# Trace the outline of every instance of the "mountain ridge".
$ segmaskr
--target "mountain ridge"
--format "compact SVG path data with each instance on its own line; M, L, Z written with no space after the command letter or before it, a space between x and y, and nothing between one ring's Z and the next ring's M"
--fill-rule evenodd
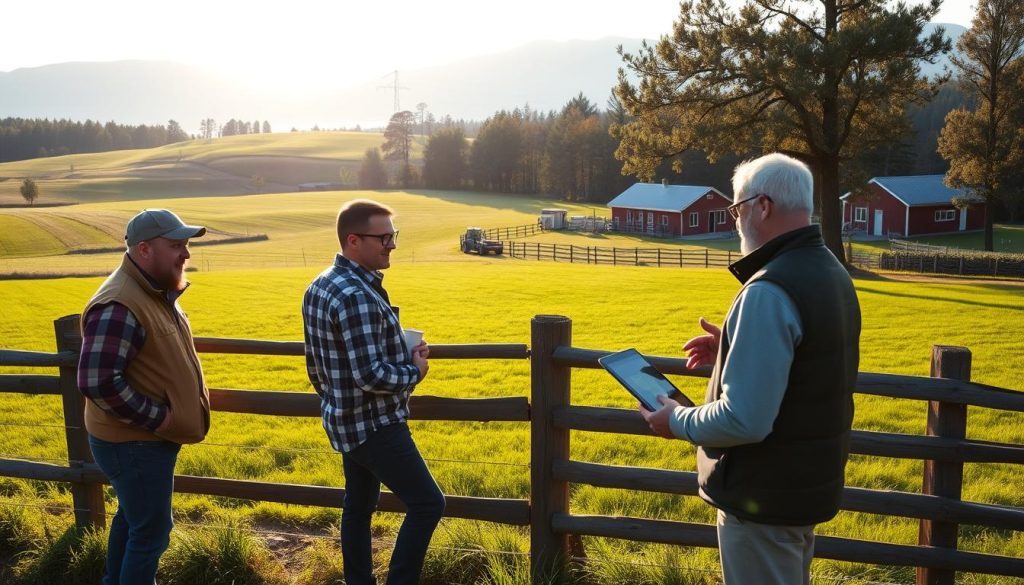
M211 117L221 124L230 119L269 121L276 131L300 128L382 127L393 112L394 92L382 86L381 80L362 80L341 88L304 93L300 87L259 90L206 68L169 61L127 60L103 62L67 62L0 72L0 117L88 119L129 124L166 124L169 119L177 120L188 133L197 133L200 120ZM535 41L510 50L471 56L449 64L401 72L399 98L401 109L416 110L416 104L427 103L427 110L439 118L449 114L454 119L481 120L502 109L508 110L526 105L538 111L556 110L580 92L603 109L623 63L616 50L618 46L633 54L641 47L642 39L614 37L593 40ZM922 72L932 76L948 64L948 56L936 65L922 64ZM942 24L954 42L966 29L956 24Z

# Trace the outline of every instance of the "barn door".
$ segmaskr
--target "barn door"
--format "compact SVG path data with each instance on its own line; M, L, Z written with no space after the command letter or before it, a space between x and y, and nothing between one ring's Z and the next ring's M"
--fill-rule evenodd
M967 228L967 210L968 209L964 208L960 210L960 214L959 231L965 231Z
M874 226L873 235L878 236L883 236L883 209L876 209L874 215Z

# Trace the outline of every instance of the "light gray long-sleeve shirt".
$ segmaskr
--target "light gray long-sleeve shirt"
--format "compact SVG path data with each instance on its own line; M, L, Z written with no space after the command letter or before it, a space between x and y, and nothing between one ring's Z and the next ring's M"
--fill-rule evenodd
M701 446L721 448L760 442L771 432L785 393L795 349L801 341L802 331L798 312L791 298L775 283L759 281L749 285L740 293L727 316L724 326L731 343L722 374L722 393L719 399L696 407L677 407L670 418L670 429L675 436Z

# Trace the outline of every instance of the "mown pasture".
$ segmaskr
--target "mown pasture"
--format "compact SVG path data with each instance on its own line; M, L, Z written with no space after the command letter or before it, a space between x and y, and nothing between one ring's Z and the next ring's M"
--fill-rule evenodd
M514 225L536 213L537 200L409 193L374 193L397 208L401 243L385 281L407 324L423 329L432 343L529 342L529 319L537 313L563 314L573 318L575 346L610 349L634 346L647 353L675 355L686 338L696 334L699 315L720 322L739 284L724 270L605 267L465 256L454 250L459 224ZM268 242L222 246L246 248L243 256L307 245L305 266L271 269L235 267L192 273L193 287L182 300L198 335L290 340L301 339L300 298L306 284L331 259L333 212L341 201L359 193L320 193L144 202L175 207L188 221L207 222L235 232L246 226L272 234ZM927 375L931 344L965 345L974 351L974 380L1017 389L1024 360L1020 354L1021 288L1003 284L915 283L881 279L857 280L864 316L861 370ZM180 473L324 485L342 485L338 456L331 453L318 420L217 414L207 443L183 449ZM413 422L415 434L443 489L448 493L500 497L528 496L528 431L515 423ZM52 350L52 319L77 312L102 279L96 277L0 282L0 347ZM66 456L59 426L61 402L51 397L1 397L3 456L52 461ZM528 394L529 368L527 362L436 362L418 393L448 396L500 396ZM573 459L693 470L693 448L685 443L580 432L573 435ZM712 511L698 499L573 486L573 512L712 521ZM202 358L211 387L310 391L301 359L208 355ZM183 496L176 499L177 513L192 523L225 512L264 522L322 526L335 522L336 511ZM924 430L925 404L860 396L855 424L858 428L919 434ZM847 471L850 485L918 492L923 472L919 463L856 457ZM1021 506L1022 471L996 465L967 465L964 499ZM819 529L821 533L905 543L917 542L917 521L845 513ZM609 377L595 371L576 371L573 377L574 402L631 408L632 402ZM970 438L1024 443L1021 415L971 409L968 433ZM978 531L967 528L962 531L962 548L1016 556L1024 555L1024 537L1008 531ZM814 566L818 574L844 574L879 580L910 580L913 572L853 566L822 561ZM69 503L68 494L55 488L18 485L3 490L14 498ZM612 542L595 545L608 554L663 559L664 549ZM696 567L715 568L714 551L698 551L687 557ZM679 378L680 387L698 402L704 393L699 380ZM465 533L464 523L446 520L440 540ZM141 201L101 205L129 215ZM385 539L397 517L383 514L380 526ZM36 257L30 260L44 266L55 257ZM98 256L112 268L117 256Z
M136 200L81 204L67 207L0 209L0 231L0 274L60 275L65 274L102 274L118 261L119 251L105 254L67 254L83 248L115 248L123 243L123 225L143 207L170 207L189 222L205 225L219 234L268 234L268 241L193 247L193 267L202 271L209 270L313 266L338 249L332 221L342 202L369 195L396 208L401 250L408 262L480 260L466 257L458 250L458 237L468 225L491 227L535 224L540 208L552 206L551 200L525 196L433 191L395 191L373 192L347 191L343 192L311 192L177 199ZM698 249L708 244L735 250L738 246L736 240L674 241L630 235L549 232L532 240L584 246L653 247ZM598 205L561 202L560 206L577 215L607 214L607 208ZM487 262L503 262L508 259L490 257Z
M380 147L383 142L383 134L355 132L297 132L220 137L208 140L193 140L150 149L127 150L40 158L0 164L0 205L16 205L24 202L18 190L23 178L32 178L37 181L41 193L38 203L115 201L144 198L231 195L294 190L303 182L354 182L360 162L367 148ZM413 146L413 154L419 158L424 142L417 136ZM265 181L262 189L251 179L258 175Z

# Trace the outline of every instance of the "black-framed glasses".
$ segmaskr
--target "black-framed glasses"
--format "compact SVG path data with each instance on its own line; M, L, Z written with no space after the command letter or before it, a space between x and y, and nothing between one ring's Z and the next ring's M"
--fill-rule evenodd
M738 210L741 205L750 201L763 197L770 201L773 201L770 196L762 193L759 193L747 198L746 198L731 205L726 208L731 217L735 220L738 220L739 212Z
M378 238L380 241L382 246L385 247L397 242L398 231L396 230L395 232L382 234L370 234L356 233L350 234L361 237L369 237Z

